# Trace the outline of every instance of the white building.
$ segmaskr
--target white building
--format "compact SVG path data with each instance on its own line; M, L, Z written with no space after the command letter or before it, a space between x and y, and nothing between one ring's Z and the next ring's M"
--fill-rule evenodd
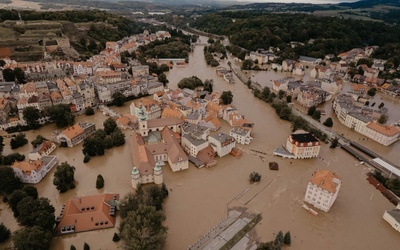
M237 128L232 128L230 131L230 137L231 135L234 139L235 137L236 142L240 144L247 145L251 143L253 139L251 136L251 130L250 128L240 127L235 127Z
M386 210L383 216L383 219L387 221L396 231L400 232L400 202L395 209L390 210Z
M32 160L19 162L17 161L13 163L12 167L16 176L24 183L34 184L39 183L52 168L57 164L57 160L56 156L45 156L40 159L33 161Z
M314 173L308 184L304 200L305 201L311 204L315 207L323 211L328 212L336 199L341 186L341 178L333 172L329 170L318 170L314 172Z
M71 126L64 130L58 135L57 134L57 139L60 144L64 144L64 143L69 147L73 147L81 142L86 138L93 134L96 130L95 125L94 123L79 123L72 126Z
M38 160L45 156L47 156L51 153L56 149L56 145L54 142L46 140L35 148L32 152L30 152L28 156L29 158L29 160L33 161Z
M318 157L321 146L319 140L309 133L301 130L298 130L288 137L286 144L286 150L290 153L294 155L294 158L300 159L304 159L309 158Z
M185 151L187 153L195 157L197 156L198 152L205 148L209 146L209 142L203 139L199 138L199 139L192 136L188 134L186 134L182 136L181 143L182 147Z
M234 138L226 134L222 133L218 133L211 135L207 138L210 144L219 157L222 157L230 153L235 146L236 146L236 142Z

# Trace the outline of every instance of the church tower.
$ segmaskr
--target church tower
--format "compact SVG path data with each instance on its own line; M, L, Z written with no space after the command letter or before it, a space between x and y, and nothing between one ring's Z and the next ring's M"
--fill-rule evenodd
M160 162L157 162L155 167L154 168L154 183L158 185L161 185L163 182L163 175L161 166Z
M131 172L131 180L132 186L135 190L140 183L141 185L141 178L139 170L135 167L134 166Z

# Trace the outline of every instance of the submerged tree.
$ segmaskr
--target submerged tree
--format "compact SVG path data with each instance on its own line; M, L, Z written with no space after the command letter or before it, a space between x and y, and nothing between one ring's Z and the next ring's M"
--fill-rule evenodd
M127 217L121 222L120 231L120 237L124 240L126 249L133 250L151 249L155 250L159 250L163 249L166 237L167 232L167 228L162 224L165 220L165 216L162 210L156 210L154 206L139 205L138 209L128 212Z
M59 190L61 194L65 192L69 189L71 189L75 188L74 179L74 177L75 167L70 165L66 162L63 162L61 165L57 166L57 168L54 174L53 184L56 186L57 190Z
M261 174L260 174L257 172L252 172L249 177L250 184L251 183L259 182L261 179Z

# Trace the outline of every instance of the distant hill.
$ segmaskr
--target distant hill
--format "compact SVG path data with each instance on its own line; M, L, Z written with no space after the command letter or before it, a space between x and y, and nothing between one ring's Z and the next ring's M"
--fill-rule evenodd
M355 9L358 8L370 8L377 5L385 5L397 7L400 7L400 1L398 0L363 0L359 1L350 3L341 3L337 5L342 6L343 6Z

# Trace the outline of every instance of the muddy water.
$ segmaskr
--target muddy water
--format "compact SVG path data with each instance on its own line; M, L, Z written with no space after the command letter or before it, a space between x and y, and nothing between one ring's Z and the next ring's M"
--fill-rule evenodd
M296 249L380 249L383 245L387 249L395 249L400 241L400 236L381 219L385 210L394 207L365 180L365 169L354 159L339 149L333 150L326 145L321 150L322 161L317 159L300 161L286 160L272 156L273 149L283 144L290 131L290 124L276 118L275 112L270 106L254 98L249 89L236 79L237 83L231 86L215 74L215 69L207 66L203 58L203 47L198 46L190 57L190 63L184 68L175 68L167 74L172 89L181 78L195 75L202 79L214 79L215 91L231 90L234 95L234 104L247 118L255 123L253 144L243 148L245 153L238 159L228 156L218 160L217 166L209 169L198 169L192 166L187 170L173 174L167 165L164 169L164 180L171 193L165 202L166 225L169 229L165 250L184 250L225 217L227 208L243 205L249 195L245 195L238 201L227 204L233 197L249 186L248 179L250 172L256 171L262 174L262 182L251 187L248 194L255 193L267 184L272 183L245 206L251 211L262 213L263 219L256 227L256 231L261 241L272 240L277 230L292 231L292 246ZM54 170L37 185L40 195L50 199L58 214L64 201L74 196L89 195L107 192L115 192L123 195L132 190L129 177L131 163L128 145L108 151L105 156L95 157L87 164L83 164L83 157L80 145L74 148L59 148L55 152L61 162L67 161L76 167L75 178L77 182L77 188L60 195L52 184ZM328 168L337 172L343 179L343 185L337 201L328 214L321 212L316 218L300 207L309 177L318 168ZM79 249L86 242L94 249L113 249L122 248L121 244L116 244L111 241L113 235L117 228L56 237L52 243L52 249L68 249L72 243ZM55 126L51 125L27 134L30 142L38 133L50 138ZM99 128L106 117L99 112L93 117L80 116L77 121L94 121ZM6 225L16 224L7 208L0 214ZM99 191L94 187L97 174L102 174L105 180L105 188ZM268 153L265 163L256 155L251 155L250 148ZM268 170L268 161L277 161L281 170L276 172ZM27 144L19 151L26 154L33 148ZM114 108L121 113L130 112L126 104L123 108ZM229 128L224 121L222 131L228 132ZM5 153L12 151L7 145ZM393 154L392 149L387 149L389 154ZM220 63L226 66L227 60ZM124 133L129 136L130 130ZM117 225L121 221L118 216Z

